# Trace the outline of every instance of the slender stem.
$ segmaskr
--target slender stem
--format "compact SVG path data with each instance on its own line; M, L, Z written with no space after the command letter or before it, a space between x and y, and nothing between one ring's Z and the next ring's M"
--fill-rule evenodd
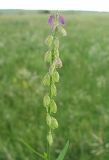
M54 45L52 45L51 53L52 55L51 56L51 60L50 65L54 64L53 63L54 57ZM47 141L47 150L48 160L50 160L50 153L51 149L49 143ZM51 91L52 79L52 75L50 75L50 86L49 91L50 99L52 99ZM52 131L51 130L48 126L48 133ZM55 40L55 33L56 35L55 31L52 35L53 35L53 36ZM48 112L50 115L50 109L49 107Z
M50 96L50 99L52 99L51 91L52 79L52 75L50 75L50 88L49 92ZM48 160L50 160L50 146L48 142L47 146ZM52 65L53 61L53 57L54 59L53 54L54 50L53 48L51 53L52 53L51 61L50 65ZM49 107L48 113L50 114L50 109ZM48 129L48 132L51 132L51 129Z
M47 152L48 160L50 160L50 146L48 140L47 142ZM49 88L50 100L52 98L51 95L51 88L52 80L52 76L50 74L50 88ZM49 134L50 131L49 126L47 130L49 131L47 131ZM49 107L48 112L50 115L50 109ZM51 66L52 63L52 59L50 64Z
M47 141L47 156L48 160L49 160L49 143Z

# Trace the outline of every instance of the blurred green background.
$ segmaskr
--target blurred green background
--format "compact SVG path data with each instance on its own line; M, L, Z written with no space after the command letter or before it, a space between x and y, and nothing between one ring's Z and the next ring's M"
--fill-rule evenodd
M58 110L56 117L59 123L59 127L55 132L54 141L54 145L52 149L52 159L55 159L69 138L70 144L69 150L65 159L68 160L109 160L109 13L77 12L64 12L65 20L65 27L69 36L61 38L60 45L60 53L63 63L63 68L59 70L60 76L60 82L57 86L58 90L58 95L56 99ZM45 121L46 113L42 103L43 97L46 91L41 82L43 77L47 71L48 68L44 62L44 53L48 50L44 43L45 39L50 32L50 28L47 21L49 14L45 13L29 12L17 12L1 11L0 14L0 160L33 160L40 159L36 155L29 151L18 139L22 139L38 151L43 153L46 149L46 123Z

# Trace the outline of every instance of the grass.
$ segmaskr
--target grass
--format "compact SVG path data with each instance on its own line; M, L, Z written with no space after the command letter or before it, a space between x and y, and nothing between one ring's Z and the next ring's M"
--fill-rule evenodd
M109 160L109 146L108 148L109 140L109 13L90 13L74 12L72 13L64 13L66 21L66 28L68 33L67 37L61 39L60 52L63 62L63 68L59 70L60 76L60 82L57 86L58 90L58 95L56 99L58 106L58 113L56 114L59 124L59 128L55 132L55 143L52 152L53 159L55 159L68 139L70 140L70 145L66 160ZM20 14L16 13L6 13L0 14L0 160L32 160L39 159L22 144L18 139L22 139L31 145L35 149L40 152L44 152L46 148L46 133L45 110L42 103L42 99L46 91L41 82L43 77L47 70L43 60L44 54L48 48L44 45L44 41L50 30L49 26L47 24L47 14L29 13Z

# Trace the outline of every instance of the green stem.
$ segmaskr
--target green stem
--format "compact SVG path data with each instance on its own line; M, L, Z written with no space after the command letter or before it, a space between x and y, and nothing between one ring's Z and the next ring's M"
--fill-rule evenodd
M50 74L50 92L49 90L50 94L50 99L52 99L51 90L52 80L52 76ZM48 160L50 160L50 146L48 142ZM52 53L52 57L51 64L53 63L53 51ZM52 131L50 130L52 129L48 129L48 132ZM48 111L50 115L50 108Z
M47 156L48 160L50 160L50 153L49 150L50 152L50 147L48 141L47 144ZM48 129L48 131L49 131L49 130Z
M50 95L50 99L52 99L51 91L52 79L52 75L50 75L50 89L49 93ZM50 146L48 142L47 147L48 160L50 160ZM53 55L54 49L52 49L52 56L50 65L52 65L53 61ZM48 132L51 132L51 129L48 128ZM50 108L48 111L49 115L50 113Z
M47 150L48 160L50 160L50 151L51 149L49 143L47 141ZM51 53L52 55L50 65L52 65L54 58L54 44L52 47ZM52 99L51 91L52 79L52 75L50 75L50 88L49 89L50 99ZM53 36L55 40L56 33L54 31ZM48 126L48 133L52 131L51 130ZM50 109L49 107L48 112L50 115Z

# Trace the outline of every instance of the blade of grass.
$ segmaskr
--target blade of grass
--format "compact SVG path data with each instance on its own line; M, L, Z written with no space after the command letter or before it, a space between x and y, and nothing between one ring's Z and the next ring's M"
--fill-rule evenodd
M64 160L64 158L67 152L69 146L69 142L68 140L65 146L61 152L60 153L57 159L55 160Z
M38 152L34 149L28 144L23 140L21 139L18 140L27 147L30 151L34 153L38 156L43 159L46 159L45 156Z

